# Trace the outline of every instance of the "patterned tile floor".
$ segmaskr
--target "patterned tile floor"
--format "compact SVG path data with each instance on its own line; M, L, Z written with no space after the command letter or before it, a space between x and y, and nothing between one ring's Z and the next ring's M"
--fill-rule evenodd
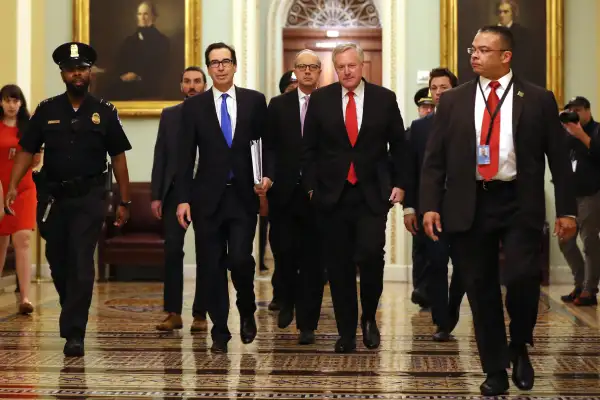
M100 399L235 399L471 399L480 398L478 388L483 379L476 351L468 302L464 301L459 325L455 331L456 341L440 344L431 341L432 326L429 313L421 311L409 301L410 285L400 283L387 283L378 315L382 336L382 345L379 351L368 351L359 343L358 353L351 355L337 355L333 351L336 334L332 305L327 291L316 345L297 347L295 329L279 330L276 326L276 316L266 309L271 296L270 284L264 277L257 280L259 336L253 344L244 347L237 336L239 321L236 310L232 310L230 324L234 336L228 355L214 355L207 351L211 343L204 334L190 335L193 282L186 282L184 330L173 334L156 333L153 326L162 319L162 285L153 283L106 283L97 285L91 311L85 357L81 359L65 359L62 354L63 340L59 337L57 324L59 309L56 293L51 283L34 284L32 298L36 306L36 313L30 317L16 316L14 293L0 294L0 399ZM561 286L545 289L540 301L540 317L536 332L536 347L531 351L532 361L537 372L536 386L532 392L520 393L512 386L509 398L530 399L600 399L600 334L597 308L579 309L562 305L558 297L571 288Z

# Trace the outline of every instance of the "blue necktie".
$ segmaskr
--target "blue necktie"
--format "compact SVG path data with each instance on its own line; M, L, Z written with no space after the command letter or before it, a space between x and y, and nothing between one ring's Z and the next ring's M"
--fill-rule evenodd
M231 119L227 107L227 101L228 95L229 94L225 93L221 96L222 98L220 114L221 112L221 128L225 139L229 147L231 148L232 142L232 130Z

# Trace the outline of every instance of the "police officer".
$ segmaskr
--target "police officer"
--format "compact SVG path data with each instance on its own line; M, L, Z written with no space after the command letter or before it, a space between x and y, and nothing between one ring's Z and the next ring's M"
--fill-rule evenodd
M22 151L17 154L6 197L6 203L9 209L17 194L16 188L32 161L33 154L38 153L45 144L44 168L34 177L38 195L37 221L41 236L46 240L46 254L62 309L59 322L61 336L67 340L64 349L65 356L75 357L84 356L84 341L95 276L94 261L94 252L106 213L105 190L107 164L106 153L110 154L116 179L119 185L121 202L116 211L115 226L121 226L127 222L130 204L129 191L129 179L125 153L131 146L122 128L117 111L113 105L88 93L91 69L96 59L96 52L87 44L71 42L60 46L53 52L53 61L59 65L66 88L66 93L42 101L38 106L27 129L20 140Z

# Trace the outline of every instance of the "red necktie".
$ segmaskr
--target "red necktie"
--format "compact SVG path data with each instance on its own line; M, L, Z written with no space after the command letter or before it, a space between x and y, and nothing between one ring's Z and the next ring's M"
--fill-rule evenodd
M346 112L345 123L349 139L352 146L354 146L357 140L358 134L358 123L356 105L354 97L354 92L348 92L348 103L346 107ZM353 163L351 162L347 177L347 180L354 185L357 181L357 178Z
M491 136L489 143L490 164L484 165L478 165L478 172L486 182L490 180L497 174L499 165L499 152L500 130L501 113L499 109L493 121L491 132L489 128L491 120L490 112L494 113L500 101L496 92L496 88L500 87L500 83L496 81L493 81L488 84L491 90L487 100L487 106L484 112L483 120L481 130L480 145L485 145L487 140L487 135L489 131Z

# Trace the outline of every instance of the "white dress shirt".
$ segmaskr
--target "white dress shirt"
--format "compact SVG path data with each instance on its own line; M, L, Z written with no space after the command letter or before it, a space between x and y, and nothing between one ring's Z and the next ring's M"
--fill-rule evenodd
M227 102L227 109L230 117L232 129L232 140L234 138L237 119L237 110L236 95L235 86L233 86L226 92L222 92L217 89L213 86L212 88L216 111L216 112L220 127L221 125L221 111L222 97L221 97L224 93L228 93Z
M362 122L364 105L365 93L365 86L364 81L361 80L360 84L358 86L354 91L354 96L356 107L357 114L358 130L360 131L361 126ZM346 109L349 100L348 93L350 91L342 86L342 105L344 122L346 118Z
M510 181L515 179L517 174L516 162L517 163L513 137L513 94L514 86L513 84L501 107L500 114L500 129L499 158L498 173L492 178L495 180ZM491 80L480 76L480 81L481 89L477 86L474 117L477 145L480 145L481 131L484 113L486 109L486 101L491 91L489 84ZM501 86L496 89L497 96L501 99L504 94L513 75L512 70L510 72L498 80ZM476 167L476 176L479 181L483 179L478 172ZM482 95L481 90L482 88L485 98ZM494 114L494 109L490 111Z

